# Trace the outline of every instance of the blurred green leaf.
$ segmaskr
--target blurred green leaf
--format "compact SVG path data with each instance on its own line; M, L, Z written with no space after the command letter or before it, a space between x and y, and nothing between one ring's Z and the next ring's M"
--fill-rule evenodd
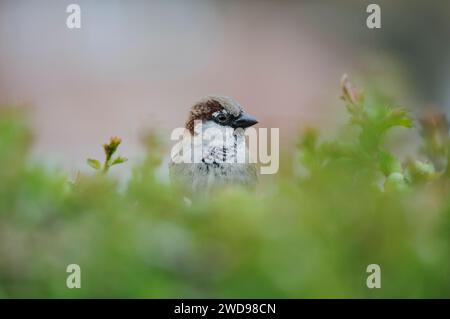
M118 157L112 161L111 166L118 164L120 164L126 162L128 159L124 157L120 157L120 156Z
M99 161L94 159L87 159L87 164L96 170L100 170L101 169L101 165Z
M402 166L399 160L394 156L386 151L381 150L379 154L379 160L380 168L384 175L387 176L391 175L393 173L401 173L402 171Z

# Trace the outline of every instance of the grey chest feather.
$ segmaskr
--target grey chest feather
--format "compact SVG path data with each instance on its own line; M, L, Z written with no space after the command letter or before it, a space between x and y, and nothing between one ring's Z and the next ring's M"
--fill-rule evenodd
M184 164L186 163L175 164L173 162L170 166L170 172L171 180L192 192L208 191L222 186L231 185L254 186L257 180L256 169L254 164L244 163L246 164L234 163L218 163L214 162L210 163L203 163Z

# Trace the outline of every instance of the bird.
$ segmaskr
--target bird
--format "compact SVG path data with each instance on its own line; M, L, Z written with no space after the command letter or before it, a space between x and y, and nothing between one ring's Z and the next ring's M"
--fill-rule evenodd
M230 187L238 185L246 187L254 187L257 182L256 165L249 160L249 153L245 137L245 129L258 123L257 119L244 111L242 107L235 99L225 96L206 96L193 105L185 124L184 137L179 148L172 153L169 163L169 173L171 182L179 186L190 195L209 196L212 191L229 186Z

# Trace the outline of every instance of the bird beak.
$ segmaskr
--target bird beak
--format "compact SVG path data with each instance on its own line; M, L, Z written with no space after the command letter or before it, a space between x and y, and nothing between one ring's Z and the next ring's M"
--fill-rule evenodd
M238 118L235 119L232 123L232 127L235 128L245 128L249 127L258 123L258 121L252 116L246 113L241 113Z

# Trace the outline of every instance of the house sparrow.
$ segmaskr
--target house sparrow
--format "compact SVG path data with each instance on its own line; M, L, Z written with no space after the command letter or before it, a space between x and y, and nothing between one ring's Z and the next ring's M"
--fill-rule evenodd
M190 193L208 194L212 190L222 186L231 185L237 185L252 186L256 184L257 177L255 164L250 163L248 158L249 154L245 142L244 129L257 123L256 119L243 111L239 103L230 97L216 96L208 96L196 103L192 108L185 126L185 137L179 150L173 153L169 165L169 171L172 182L181 186Z

